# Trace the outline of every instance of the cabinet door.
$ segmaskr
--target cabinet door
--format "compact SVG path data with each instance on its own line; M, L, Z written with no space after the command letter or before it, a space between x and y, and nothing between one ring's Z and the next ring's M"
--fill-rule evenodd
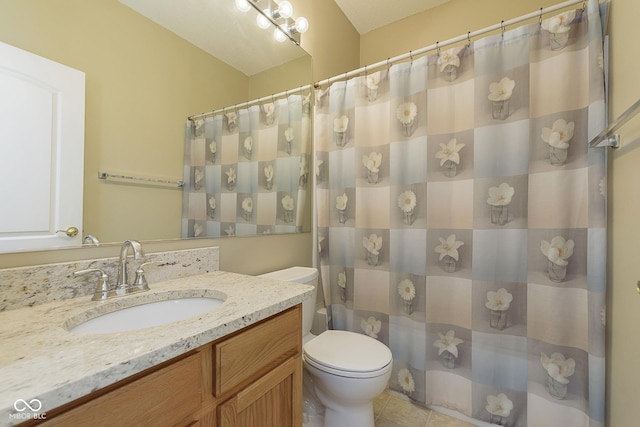
M218 407L219 421L219 427L233 427L237 426L256 427L290 427L302 425L302 367L301 358L298 356L290 359L240 392L231 399Z
M74 427L88 425L94 427L133 426L169 426L189 424L185 420L198 410L201 404L202 396L201 385L202 371L199 354L194 354L128 384L118 388L45 422L45 426L65 426Z

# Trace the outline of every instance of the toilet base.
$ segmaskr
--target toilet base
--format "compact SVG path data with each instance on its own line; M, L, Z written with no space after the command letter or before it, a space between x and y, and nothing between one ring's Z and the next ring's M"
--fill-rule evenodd
M325 409L324 420L324 427L336 427L349 426L370 427L374 427L374 413L372 403L368 403L357 407L352 406L345 408L346 410L327 408Z
M374 427L374 418L373 401L368 399L352 401L345 405L338 405L335 400L329 399L321 388L316 388L317 395L320 401L325 404L324 419L324 427L342 427L346 426L369 427Z

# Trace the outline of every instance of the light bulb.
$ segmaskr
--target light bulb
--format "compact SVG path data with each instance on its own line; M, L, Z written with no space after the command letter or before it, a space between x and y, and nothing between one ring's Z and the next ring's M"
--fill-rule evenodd
M246 12L250 10L251 6L249 5L248 0L235 0L235 3L238 10L242 12Z
M269 20L263 15L262 14L258 14L256 18L257 26L263 29L267 29L270 25L271 24ZM270 13L269 9L265 9L264 13L269 14L271 14Z
M279 16L279 17L286 18L290 18L293 14L293 8L290 2L285 0L280 3L276 12Z
M303 17L300 17L296 19L295 24L295 30L300 33L303 33L307 31L309 27L309 24L307 19Z
M274 38L279 42L284 42L287 38L287 37L283 31L278 28L277 27L274 31Z

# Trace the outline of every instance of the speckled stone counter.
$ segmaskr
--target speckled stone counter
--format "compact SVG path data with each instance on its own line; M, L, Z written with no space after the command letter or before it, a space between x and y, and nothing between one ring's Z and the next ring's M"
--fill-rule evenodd
M2 350L0 357L0 425L13 425L25 420L16 418L18 412L13 406L19 398L26 403L38 398L42 405L38 412L43 413L203 345L291 307L312 296L311 286L216 271L208 273L150 284L151 291L115 298L105 302L94 302L87 296L0 312L0 339ZM223 304L213 310L190 319L130 332L85 335L73 333L66 330L80 320L86 310L96 310L104 313L141 303L187 296L211 296L226 300Z

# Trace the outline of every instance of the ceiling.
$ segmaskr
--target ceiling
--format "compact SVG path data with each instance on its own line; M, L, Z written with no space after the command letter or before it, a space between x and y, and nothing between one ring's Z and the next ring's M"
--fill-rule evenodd
M450 0L341 0L334 0L356 29L361 35L383 26L407 17L424 11L449 1Z
M120 2L247 75L251 76L306 55L304 50L292 43L279 43L269 36L265 37L265 31L255 25L256 12L252 10L246 13L237 11L234 0L119 0ZM375 29L439 5L451 0L334 0L360 34L364 34Z

